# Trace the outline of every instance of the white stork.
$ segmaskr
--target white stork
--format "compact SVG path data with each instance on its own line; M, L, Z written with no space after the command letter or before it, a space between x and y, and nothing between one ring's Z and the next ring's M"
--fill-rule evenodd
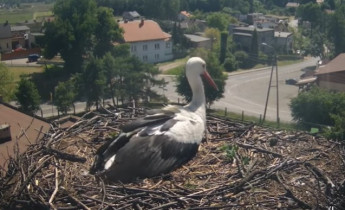
M191 57L186 64L186 76L190 85L193 94L191 102L184 107L168 105L162 109L149 111L148 115L144 117L127 124L122 127L122 132L117 138L106 143L98 149L93 165L90 170L90 174L97 174L104 177L109 181L114 182L114 181L129 182L139 178L153 177L162 174L168 173L186 163L196 155L204 133L206 125L206 103L203 83L201 76L203 76L210 85L216 89L218 89L215 83L206 70L206 64L204 60L198 57Z

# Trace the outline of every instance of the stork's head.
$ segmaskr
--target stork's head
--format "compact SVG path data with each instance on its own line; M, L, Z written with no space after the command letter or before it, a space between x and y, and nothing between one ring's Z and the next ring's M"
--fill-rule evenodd
M206 63L202 58L198 57L193 57L189 59L186 64L186 75L188 79L189 80L193 80L194 77L200 76L204 77L207 82L214 88L217 90L219 89L207 71L206 67Z

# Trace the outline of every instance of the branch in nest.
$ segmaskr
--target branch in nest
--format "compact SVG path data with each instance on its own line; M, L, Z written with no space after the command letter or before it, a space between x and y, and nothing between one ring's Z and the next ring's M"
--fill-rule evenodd
M44 151L49 154L53 155L57 158L66 160L74 162L78 162L82 163L86 162L86 158L77 156L77 155L70 154L66 153L50 148L45 148L45 150Z

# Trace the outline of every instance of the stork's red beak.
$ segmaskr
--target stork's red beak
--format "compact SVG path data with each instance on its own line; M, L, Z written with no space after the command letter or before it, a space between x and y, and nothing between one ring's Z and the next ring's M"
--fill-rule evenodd
M203 76L210 85L218 91L219 90L216 84L212 78L207 71L204 71L202 75L203 75Z

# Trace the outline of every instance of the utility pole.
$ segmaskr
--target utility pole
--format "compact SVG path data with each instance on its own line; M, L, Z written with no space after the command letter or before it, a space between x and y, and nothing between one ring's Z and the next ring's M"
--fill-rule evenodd
M261 43L261 44L270 48L273 50L272 65L270 76L270 77L267 94L265 105L264 113L262 122L264 122L266 117L268 103L271 87L273 87L275 86L272 86L272 83L273 73L275 69L276 79L276 86L275 84L276 90L276 101L277 121L278 127L280 126L279 109L279 93L278 76L278 72L277 57L275 49L270 45L269 45L266 43Z

